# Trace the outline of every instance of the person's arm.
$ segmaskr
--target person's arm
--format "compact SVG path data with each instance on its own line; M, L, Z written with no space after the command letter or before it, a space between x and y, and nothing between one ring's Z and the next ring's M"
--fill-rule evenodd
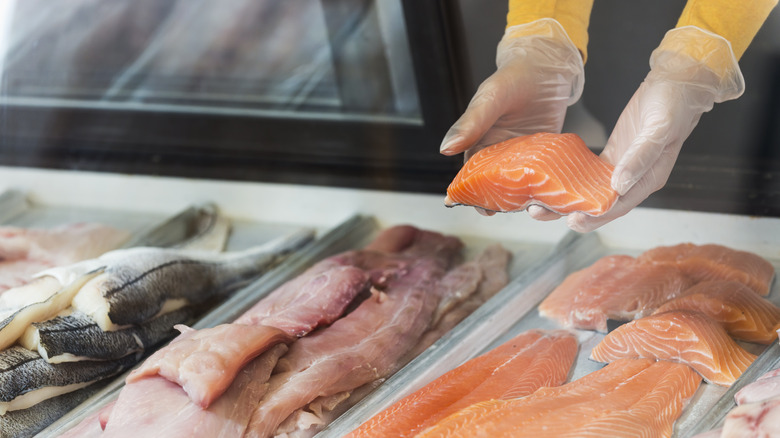
M740 59L771 11L777 4L778 0L689 0L679 18L676 27L694 26L721 36L730 42L735 58ZM681 49L695 57L694 46Z
M544 18L552 18L561 24L568 36L583 56L583 61L587 60L588 25L594 0L510 0L507 18L507 29L515 26L529 23ZM523 33L517 32L518 36Z
M587 217L581 214L570 215L567 219L569 227L581 232L590 231L629 212L651 194L664 186L673 168L683 143L697 124L702 114L711 110L714 104L737 98L744 92L745 83L737 62L778 0L743 0L736 2L725 0L689 0L676 27L668 32L650 57L650 71L621 114L601 156L606 161L615 165L611 186L621 195L612 209L601 217Z

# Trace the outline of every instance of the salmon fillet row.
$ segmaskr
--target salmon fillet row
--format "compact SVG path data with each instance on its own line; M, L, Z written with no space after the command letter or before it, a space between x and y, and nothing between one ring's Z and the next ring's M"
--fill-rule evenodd
M478 403L451 415L419 434L417 438L496 437L602 437L671 436L674 422L680 415L686 403L694 394L701 382L700 375L684 364L646 359L620 359L601 369L572 382L558 387L543 387L526 397L508 400L491 400Z
M768 295L774 276L774 266L758 255L714 244L700 245L685 243L679 245L653 248L635 258L627 255L612 255L603 257L588 267L570 274L539 306L540 314L556 321L565 327L607 332L607 319L626 321L646 316L669 301L691 294L705 293L710 295L713 307L730 299L728 306L748 312L740 333L741 339L766 342L777 338L773 328L780 320L780 310L770 302L760 299L759 295ZM756 297L735 298L736 294L744 294L745 290L753 292ZM694 286L707 281L706 289ZM752 324L756 324L752 333L748 333ZM699 305L696 310L705 310ZM691 305L693 300L686 300Z
M577 342L574 335L564 330L550 331L530 330L519 335L498 347L446 373L434 381L375 416L347 436L348 438L389 437L411 437L448 416L475 403L492 400L524 397L542 386L556 386L562 384L566 379L577 353Z

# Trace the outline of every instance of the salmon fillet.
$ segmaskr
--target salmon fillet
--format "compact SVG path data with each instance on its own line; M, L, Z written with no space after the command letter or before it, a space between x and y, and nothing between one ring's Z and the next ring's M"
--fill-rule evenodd
M703 313L720 323L733 338L746 341L767 344L777 340L778 336L776 331L780 325L780 309L771 302L763 298L742 283L733 281L707 281L698 284L687 290L684 295L668 302L657 309L657 313L678 309L695 310Z
M702 380L697 373L684 364L646 359L621 359L575 381L559 387L544 387L524 398L509 400L491 400L475 404L452 415L420 434L419 438L446 437L574 437L671 436L674 421L679 417L686 402L695 392Z
M487 147L474 154L462 168L447 189L446 206L467 205L480 207L490 211L507 212L524 210L531 204L541 205L560 214L565 214L580 211L592 216L603 215L614 203L619 195L611 187L611 178L614 167L603 161L587 147L582 139L576 134L537 133L529 136L518 137Z
M411 437L449 415L478 402L495 399L505 399L526 396L542 386L556 386L562 384L566 379L577 353L577 342L574 335L564 330L549 331L529 330L485 354L469 361L445 374L372 418L346 437L352 438L363 437Z
M674 264L697 283L709 280L728 280L741 282L763 296L768 296L775 272L771 263L760 256L750 252L732 249L725 246L714 244L697 245L690 243L683 243L678 245L658 247L647 251L637 258L642 261L666 264Z
M718 323L700 312L685 310L672 310L636 320L621 326L611 332L591 350L591 359L601 362L609 362L622 358L640 357L666 360L688 364L705 378L708 382L723 386L730 386L748 367L755 360L756 356L746 351L735 342Z
M557 321L565 327L607 332L607 319L630 320L649 315L659 306L671 299L679 296L694 283L675 266L671 265L643 263L628 255L614 255L603 257L587 268L572 273L540 304L539 311L541 315Z

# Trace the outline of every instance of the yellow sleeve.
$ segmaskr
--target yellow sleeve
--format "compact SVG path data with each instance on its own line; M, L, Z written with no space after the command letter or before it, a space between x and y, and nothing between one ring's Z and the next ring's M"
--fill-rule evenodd
M764 22L771 11L779 0L688 0L686 5L680 17L676 27L692 25L714 33L723 37L730 42L735 56L739 60Z
M509 9L507 19L507 27L528 23L543 18L552 18L558 21L566 31L569 37L582 54L583 60L587 60L588 25L593 4L593 0L509 0Z

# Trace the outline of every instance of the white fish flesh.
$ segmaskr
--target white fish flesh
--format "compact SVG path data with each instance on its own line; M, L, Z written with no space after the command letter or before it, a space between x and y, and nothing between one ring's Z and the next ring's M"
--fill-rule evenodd
M51 363L57 363L84 360L108 360L117 359L133 354L138 356L162 343L175 337L178 332L173 328L175 325L189 322L201 311L195 306L187 306L168 313L162 314L140 324L113 331L103 331L91 318L80 312L74 312L56 317L39 323L33 323L19 340L21 345L30 350L37 351L46 360Z
M67 283L53 275L44 275L25 285L8 291L0 297L0 349L6 348L14 344L32 322L44 321L55 316L61 311L69 306L73 298L84 284L99 274L99 271L87 272L88 264L83 262L69 272L81 272L71 281ZM83 267L85 272L81 273Z

